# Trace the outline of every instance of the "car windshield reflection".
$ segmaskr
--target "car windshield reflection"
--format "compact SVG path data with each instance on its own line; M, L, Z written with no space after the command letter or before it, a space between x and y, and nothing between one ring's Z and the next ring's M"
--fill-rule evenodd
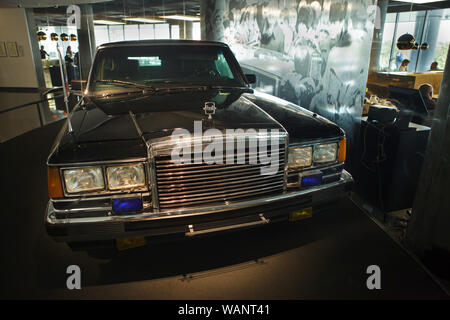
M232 60L228 51L218 46L168 46L162 47L152 46L137 48L131 52L126 48L121 47L100 51L96 61L89 87L89 92L94 95L100 94L105 91L112 90L127 91L121 88L130 87L143 89L162 87L167 88L173 86L177 87L189 85L196 86L205 86L216 85L230 87L242 87L246 85Z

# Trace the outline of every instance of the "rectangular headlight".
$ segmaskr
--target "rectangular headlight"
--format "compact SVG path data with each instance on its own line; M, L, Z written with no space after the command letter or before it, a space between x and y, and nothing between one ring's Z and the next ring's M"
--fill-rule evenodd
M73 193L91 191L100 190L104 189L104 185L103 172L101 167L84 167L86 168L68 169L63 171L64 178L66 189L68 193Z
M313 161L316 163L323 163L332 162L336 161L337 149L337 143L331 143L327 144L324 144L316 145L314 149L314 154Z
M115 166L107 167L107 172L108 188L111 190L115 190L131 188L141 187L145 186L145 173L143 164L134 164L130 165Z
M288 160L288 164L289 168L300 168L307 167L311 166L312 162L312 148L310 145L309 147L305 147L289 148Z

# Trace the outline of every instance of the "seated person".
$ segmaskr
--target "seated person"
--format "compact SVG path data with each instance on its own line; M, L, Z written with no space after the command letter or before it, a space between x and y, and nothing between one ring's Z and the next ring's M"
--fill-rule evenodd
M434 110L436 103L434 99L433 98L433 87L429 84L421 84L418 89L421 94L421 95L428 110Z
M435 61L431 63L430 67L430 71L434 71L439 70L438 67L438 63L439 62Z
M398 71L401 72L406 72L407 70L407 68L410 62L408 59L404 59L401 64Z

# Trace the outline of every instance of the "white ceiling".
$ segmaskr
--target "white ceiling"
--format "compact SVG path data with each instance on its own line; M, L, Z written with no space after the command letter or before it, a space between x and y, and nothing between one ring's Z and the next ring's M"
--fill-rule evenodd
M76 4L98 3L112 1L110 0L0 0L0 7L8 7L13 8L11 7L33 8L45 7L66 6Z

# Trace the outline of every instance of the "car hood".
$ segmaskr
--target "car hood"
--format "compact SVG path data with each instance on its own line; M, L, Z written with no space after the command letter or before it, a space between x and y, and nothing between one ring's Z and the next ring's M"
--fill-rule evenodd
M203 129L214 128L221 130L232 129L245 129L249 128L262 129L277 129L284 132L283 126L266 112L253 103L239 91L220 92L216 89L205 92L170 93L170 94L133 97L95 98L89 99L84 109L74 113L72 123L75 133L76 141L80 142L128 139L136 139L142 136L147 141L171 135L174 130L183 128L190 132L194 132L194 121L202 121ZM206 102L215 102L216 109L210 120L203 109Z
M79 163L89 161L106 161L130 158L147 158L146 144L151 144L171 135L174 130L183 128L194 134L194 121L201 121L203 129L215 128L223 131L227 129L276 129L280 132L288 132L290 143L336 137L345 134L338 126L324 118L286 101L272 96L258 93L250 94L240 90L230 90L224 93L217 90L199 92L177 92L161 95L134 96L120 96L97 98L84 97L80 107L72 113L71 119L74 134L63 133L57 140L48 162L53 164L70 163ZM210 121L203 109L205 102L215 102L216 110Z

